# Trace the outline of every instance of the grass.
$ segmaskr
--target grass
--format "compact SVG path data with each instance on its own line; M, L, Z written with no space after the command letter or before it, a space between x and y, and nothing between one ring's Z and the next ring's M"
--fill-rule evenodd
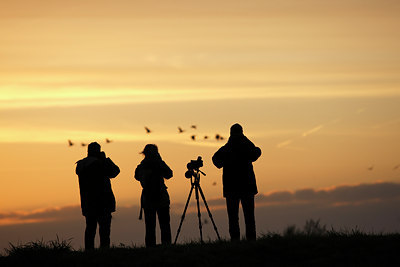
M287 228L283 234L269 233L262 235L255 241L228 242L228 241L209 242L202 244L194 242L180 245L151 248L132 247L121 245L105 250L97 250L86 252L73 250L69 240L56 240L48 242L38 241L16 246L11 244L5 256L0 257L0 266L54 266L58 267L67 266L191 266L329 266L400 266L400 259L398 255L400 247L400 234L383 234L364 233L358 230L342 231L326 230L326 226L321 226L318 221L309 222L302 230L292 226Z

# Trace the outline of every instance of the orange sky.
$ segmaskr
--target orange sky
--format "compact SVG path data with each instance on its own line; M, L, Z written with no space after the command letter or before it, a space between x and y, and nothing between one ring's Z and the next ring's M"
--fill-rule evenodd
M174 177L168 184L172 201L181 202L185 200L190 185L183 175L188 161L202 155L205 161L204 171L208 174L202 181L208 199L222 196L221 172L211 165L211 155L224 143L213 140L190 141L189 135L196 134L201 140L204 135L214 136L218 132L227 138L230 125L238 121L244 126L245 132L264 152L255 167L259 191L292 190L306 187L318 188L378 181L399 181L400 169L394 169L400 162L400 77L399 2L390 0L308 1L168 1L1 1L0 6L0 159L1 164L0 211L25 210L79 204L77 177L74 173L74 163L86 154L79 142L100 141L105 151L121 168L121 173L112 184L119 204L124 205L138 204L141 186L131 176L141 157L139 153L146 143L158 143L162 156L174 171ZM146 136L143 126L149 126L155 132ZM187 129L184 134L177 134L177 125ZM69 138L78 144L73 147L66 147ZM189 130L191 124L199 125L197 130ZM105 138L114 139L113 143L105 144Z

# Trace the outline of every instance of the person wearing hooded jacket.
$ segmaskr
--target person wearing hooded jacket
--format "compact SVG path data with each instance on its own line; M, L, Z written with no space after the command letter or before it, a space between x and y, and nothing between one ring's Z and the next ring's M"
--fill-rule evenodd
M116 204L115 197L112 190L110 178L114 178L119 174L120 170L118 166L100 150L101 147L97 142L93 142L88 145L88 153L87 157L82 159L77 162L76 171L79 181L82 214L86 218L85 241L85 249L88 250L94 249L94 242L97 226L99 224L100 248L110 248L111 213L116 211Z
M161 232L161 241L163 245L167 245L171 244L170 213L170 200L167 188L164 182L164 178L169 179L173 176L173 172L162 159L158 151L158 147L153 144L147 144L143 150L144 158L135 170L134 178L139 181L142 187L141 204L141 211L144 210L145 220L145 241L146 247L154 247L156 244L156 234L155 230L156 226L156 215L158 215L159 224Z
M246 230L246 240L256 240L256 230L254 210L254 196L258 193L255 175L252 163L258 159L261 155L261 149L255 146L243 133L243 127L239 124L233 124L230 129L230 136L228 142L223 146L213 155L212 160L214 164L217 168L223 168L223 195L226 199L227 210L229 223L229 231L231 240L240 240L239 215L239 203L241 202L245 220Z

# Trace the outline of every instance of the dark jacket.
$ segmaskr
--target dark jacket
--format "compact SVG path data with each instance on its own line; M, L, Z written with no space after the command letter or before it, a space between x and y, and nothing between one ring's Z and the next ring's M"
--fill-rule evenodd
M149 208L153 208L169 206L170 201L166 186L164 182L164 178L168 179L173 176L173 172L164 161L160 158L145 158L136 168L134 176L136 180L140 181L142 187L141 204L144 209Z
M76 173L79 178L82 214L85 216L92 215L99 215L114 212L116 209L116 201L111 187L110 178L114 178L119 174L120 170L118 166L114 164L110 158L102 158L91 156L89 156L77 162Z
M224 197L237 197L250 195L254 195L258 193L252 162L256 161L261 156L261 149L257 147L244 135L237 136L231 136L226 144L217 151L212 158L214 165L218 168L223 168L223 193Z

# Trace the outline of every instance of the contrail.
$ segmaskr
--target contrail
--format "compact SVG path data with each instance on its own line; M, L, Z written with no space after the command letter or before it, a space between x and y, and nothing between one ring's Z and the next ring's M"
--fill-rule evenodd
M322 125L319 125L315 127L310 130L307 131L302 134L303 138L304 137L310 136L309 135L319 131L320 130L324 127L324 124L320 124Z
M365 108L358 108L360 109L356 110L356 114L360 114L365 112L367 109Z
M301 137L306 137L319 131L325 127L326 126L340 122L342 120L339 118L333 120L323 124L321 124L309 130L302 133ZM287 146L293 143L294 139L289 139L276 145L277 148L282 148Z
M287 146L293 142L293 140L291 139L289 140L287 140L276 145L277 148L281 148Z
M385 127L391 126L393 125L400 124L400 119L394 119L396 120L387 121L383 123L376 125L371 128L375 129L379 129Z
M323 128L328 125L335 124L341 121L341 120L342 119L339 118L335 119L326 123L322 124L319 125L307 131L302 134L303 137L306 137L321 130Z

